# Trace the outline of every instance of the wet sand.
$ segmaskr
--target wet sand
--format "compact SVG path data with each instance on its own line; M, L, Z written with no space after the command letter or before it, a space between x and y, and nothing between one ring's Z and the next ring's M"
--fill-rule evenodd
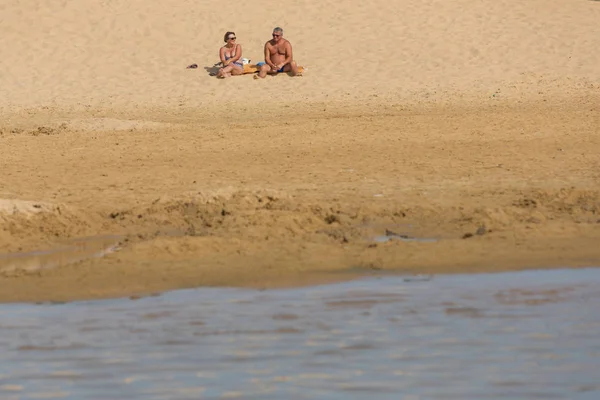
M4 7L6 39L0 45L4 73L0 77L0 301L68 300L136 295L196 286L282 287L348 279L362 274L474 272L600 265L600 61L600 2L555 0L521 3L488 0L475 4L412 1L336 4L293 2L282 5L283 16L255 2L241 5L177 0L168 4L152 0L137 8L122 0L64 5L59 1L9 1ZM209 76L201 66L214 64L224 30L234 29L247 57L257 60L273 25L282 25L307 73L302 77L277 76L258 82L247 76L221 81ZM100 237L119 236L108 254ZM336 68L341 58L360 68ZM230 27L232 14L241 16L237 27ZM196 71L184 69L192 61L201 65ZM73 242L84 238L88 245L72 248Z

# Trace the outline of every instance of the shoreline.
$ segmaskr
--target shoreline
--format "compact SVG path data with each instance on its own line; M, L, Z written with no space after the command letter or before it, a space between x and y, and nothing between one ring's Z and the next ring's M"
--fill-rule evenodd
M491 267L480 262L476 264L457 266L453 263L413 267L395 268L374 268L370 265L366 266L303 271L276 271L272 268L261 276L260 281L245 274L234 277L228 269L223 277L218 270L208 271L201 277L188 271L175 279L162 279L161 283L133 283L134 279L130 277L120 285L110 282L106 282L108 273L121 274L114 260L88 260L53 269L13 275L0 273L0 304L28 304L67 303L98 300L125 299L134 300L147 297L155 297L167 293L181 290L209 288L263 290L281 290L335 284L368 278L402 277L407 278L424 276L428 279L434 279L438 276L496 274L539 271L600 269L600 256L595 252L583 255L584 261L576 257L563 259L559 262L550 261L557 255L552 253L541 256L529 254L522 259L513 257L508 265L505 260L499 260ZM90 267L108 269L95 277ZM77 267L86 268L85 273L77 273ZM89 281L98 278L99 282ZM10 285L10 293L6 288ZM568 247L571 241L565 243ZM590 262L590 256L595 258Z

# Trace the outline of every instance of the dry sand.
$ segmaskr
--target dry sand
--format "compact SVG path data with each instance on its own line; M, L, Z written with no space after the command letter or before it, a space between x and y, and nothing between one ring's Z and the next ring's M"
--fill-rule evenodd
M131 295L199 285L283 286L338 280L370 272L436 273L595 265L600 263L600 2L583 0L509 1L305 1L235 3L143 0L65 1L7 0L0 5L0 150L0 301L64 300ZM250 75L218 81L204 70L216 62L224 31L234 30L247 58L260 61L263 43L278 24L292 43L297 61L308 69L303 77L278 76L255 82ZM72 245L75 238L118 234L119 251L83 261L81 255L95 255L113 243L104 239ZM437 238L436 242L393 241L375 244L372 239L387 230L413 237ZM65 253L22 253L63 248ZM184 69L193 62L199 69Z

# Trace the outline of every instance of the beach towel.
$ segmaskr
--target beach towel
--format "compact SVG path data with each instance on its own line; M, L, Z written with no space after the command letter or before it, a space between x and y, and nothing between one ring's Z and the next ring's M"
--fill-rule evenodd
M245 64L243 68L243 73L246 74L252 74L258 72L260 68L260 66L264 64L264 62L260 62L262 63L252 64ZM299 73L303 73L305 69L304 67L300 66L298 66L298 71Z
M247 59L241 59L243 66L243 74L253 74L259 72L260 66L264 64L264 62L260 62L255 64L250 63L251 60ZM214 76L217 74L218 68L222 68L222 63L218 62L212 67L212 71L209 70L209 75ZM304 66L298 66L298 71L301 75L305 70ZM197 64L192 64L193 65L186 68L197 68Z

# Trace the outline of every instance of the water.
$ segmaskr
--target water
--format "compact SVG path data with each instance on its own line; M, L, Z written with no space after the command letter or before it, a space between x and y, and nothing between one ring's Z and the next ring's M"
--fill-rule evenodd
M406 281L401 277L374 278L307 288L266 291L210 288L178 291L136 300L123 299L50 305L9 304L0 306L0 399L60 398L65 399L310 399L599 399L600 391L600 269L587 269L479 275L436 276L432 279Z

